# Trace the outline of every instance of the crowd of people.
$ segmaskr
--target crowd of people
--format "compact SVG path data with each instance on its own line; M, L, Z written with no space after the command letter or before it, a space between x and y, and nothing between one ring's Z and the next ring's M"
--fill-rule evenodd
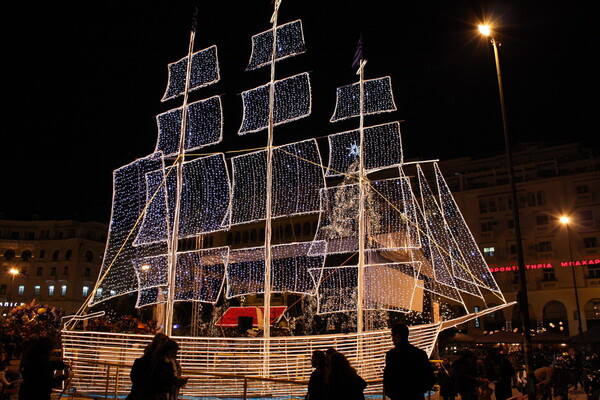
M128 333L145 334L154 334L157 330L157 321L153 320L147 321L143 321L137 317L129 315L125 315L119 318L111 318L104 316L89 320L84 329L86 330L102 332Z
M458 359L451 363L448 358L443 358L437 367L437 378L440 389L440 397L444 400L454 400L457 395L466 400L482 400L489 399L493 392L497 400L505 400L513 396L513 387L524 396L528 391L528 384L532 379L539 399L544 400L555 398L567 399L569 390L578 390L586 393L590 400L598 400L600 396L600 357L596 353L588 351L583 354L572 347L567 350L555 350L549 347L533 350L533 376L527 376L523 351L505 352L500 348L469 350L463 351Z

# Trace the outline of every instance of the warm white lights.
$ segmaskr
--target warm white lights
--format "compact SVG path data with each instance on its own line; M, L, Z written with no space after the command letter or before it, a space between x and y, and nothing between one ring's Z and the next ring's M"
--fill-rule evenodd
M566 216L561 216L559 219L560 222L565 225L569 224L570 220L570 217Z
M481 33L486 36L490 36L491 32L491 28L488 25L480 24L479 23L478 28L480 32Z

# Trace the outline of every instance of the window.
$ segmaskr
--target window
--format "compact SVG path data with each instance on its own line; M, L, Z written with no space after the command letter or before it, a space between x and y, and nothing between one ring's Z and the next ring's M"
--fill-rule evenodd
M18 240L20 235L19 236L19 232L15 231L16 232L11 232L10 237L12 239Z
M66 261L69 261L72 257L72 250L70 249L68 249L65 253L64 257Z
M541 225L548 225L549 221L549 219L548 215L537 215L536 218L536 225L540 226Z
M25 287L24 285L19 285L18 287L17 294L18 296L22 296L24 295Z
M59 258L59 250L55 250L53 253L52 257L54 261L57 261Z
M554 281L556 280L554 268L547 268L543 269L543 280L548 282L550 281Z
M514 255L518 254L517 253L517 245L515 244L510 244L509 247L509 254Z
M538 252L545 252L552 251L552 242L548 241L549 242L539 242L538 245L538 249L537 247Z
M21 259L24 261L29 261L32 257L32 252L29 250L24 250L21 254Z
M35 286L34 287L34 296L39 296L41 291L41 286L37 285Z
M495 252L495 247L484 247L483 251L484 255L484 256L489 257L493 257Z
M54 296L55 285L54 287L54 285L50 285L49 287L48 285L48 296Z
M494 199L490 199L488 203L488 206L489 212L495 212L497 210L496 205L496 203Z
M103 289L104 288L98 288L97 291L97 295L100 296L102 295Z
M527 206L530 207L535 207L536 205L536 198L534 194L530 192L528 193L527 194Z
M40 250L39 253L39 258L42 259L40 258L45 258L45 250Z
M93 255L92 251L89 250L85 252L85 259L87 262L91 262L93 259Z
M0 285L0 295L6 295L7 289L7 285L3 284L4 285Z
M589 188L588 185L579 185L575 187L575 192L578 194L584 194L589 192Z
M585 249L586 248L591 248L598 247L598 242L596 237L589 237L583 239Z
M84 274L85 277L89 277L91 274L91 268L87 267L86 269L85 267Z
M50 274L50 276L56 276L57 274L57 268L55 267L51 267Z
M600 278L600 264L596 264L588 266L589 278L595 279L596 278Z
M16 255L15 251L11 249L7 249L4 253L4 258L7 260L12 260L15 256Z
M37 267L36 272L36 276L42 276L43 272L43 268L41 267Z
M61 285L61 296L66 296L67 292L67 285Z
M481 231L484 232L489 232L493 230L493 225L494 225L492 221L488 221L486 222L482 222L481 225Z
M540 206L546 205L546 199L545 192L543 191L538 191L537 194L537 204Z
M583 226L589 226L593 225L593 214L592 210L579 210L578 212L578 216L579 224Z
M68 266L64 266L63 271L63 275L68 275L69 273L69 268Z
M89 286L83 286L82 292L82 296L85 297L87 297L89 294Z
M479 202L479 207L480 213L487 213L488 211L488 205L486 200L480 199Z

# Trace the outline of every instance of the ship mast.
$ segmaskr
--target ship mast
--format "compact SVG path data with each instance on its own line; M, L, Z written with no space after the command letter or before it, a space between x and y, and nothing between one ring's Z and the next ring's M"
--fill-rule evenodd
M270 21L272 24L272 43L270 73L269 100L269 107L266 157L267 155L266 178L266 199L265 222L265 259L264 282L264 294L263 323L263 335L266 339L270 337L271 281L271 243L272 221L272 187L273 183L272 170L274 118L274 112L275 90L274 84L275 80L275 70L277 31L277 26L278 10L282 0L276 0L274 4L274 11Z
M168 289L165 314L164 323L164 333L169 336L172 334L173 319L174 313L174 301L176 269L177 263L178 239L179 224L181 205L180 206L183 182L183 165L185 157L185 142L187 122L187 107L192 65L192 59L195 36L195 26L193 26L190 34L190 38L188 50L188 56L185 81L185 87L183 95L182 116L180 131L179 152L175 162L176 174L176 187L174 203L174 211L173 226L171 231L170 254L168 273Z
M364 67L367 61L361 58L359 68L357 72L359 76L359 169L358 173L359 197L359 218L358 222L359 250L357 289L357 332L361 334L364 330L364 276L365 260L366 256L365 251L365 235L366 229L365 222L365 193L366 175L364 165Z

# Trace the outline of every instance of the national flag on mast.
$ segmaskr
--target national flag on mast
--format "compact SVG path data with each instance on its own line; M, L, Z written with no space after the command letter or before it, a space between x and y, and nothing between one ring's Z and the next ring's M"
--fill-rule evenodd
M362 36L361 34L358 41L356 50L353 59L352 65L351 67L352 69L359 68L362 60L364 59L363 48Z

